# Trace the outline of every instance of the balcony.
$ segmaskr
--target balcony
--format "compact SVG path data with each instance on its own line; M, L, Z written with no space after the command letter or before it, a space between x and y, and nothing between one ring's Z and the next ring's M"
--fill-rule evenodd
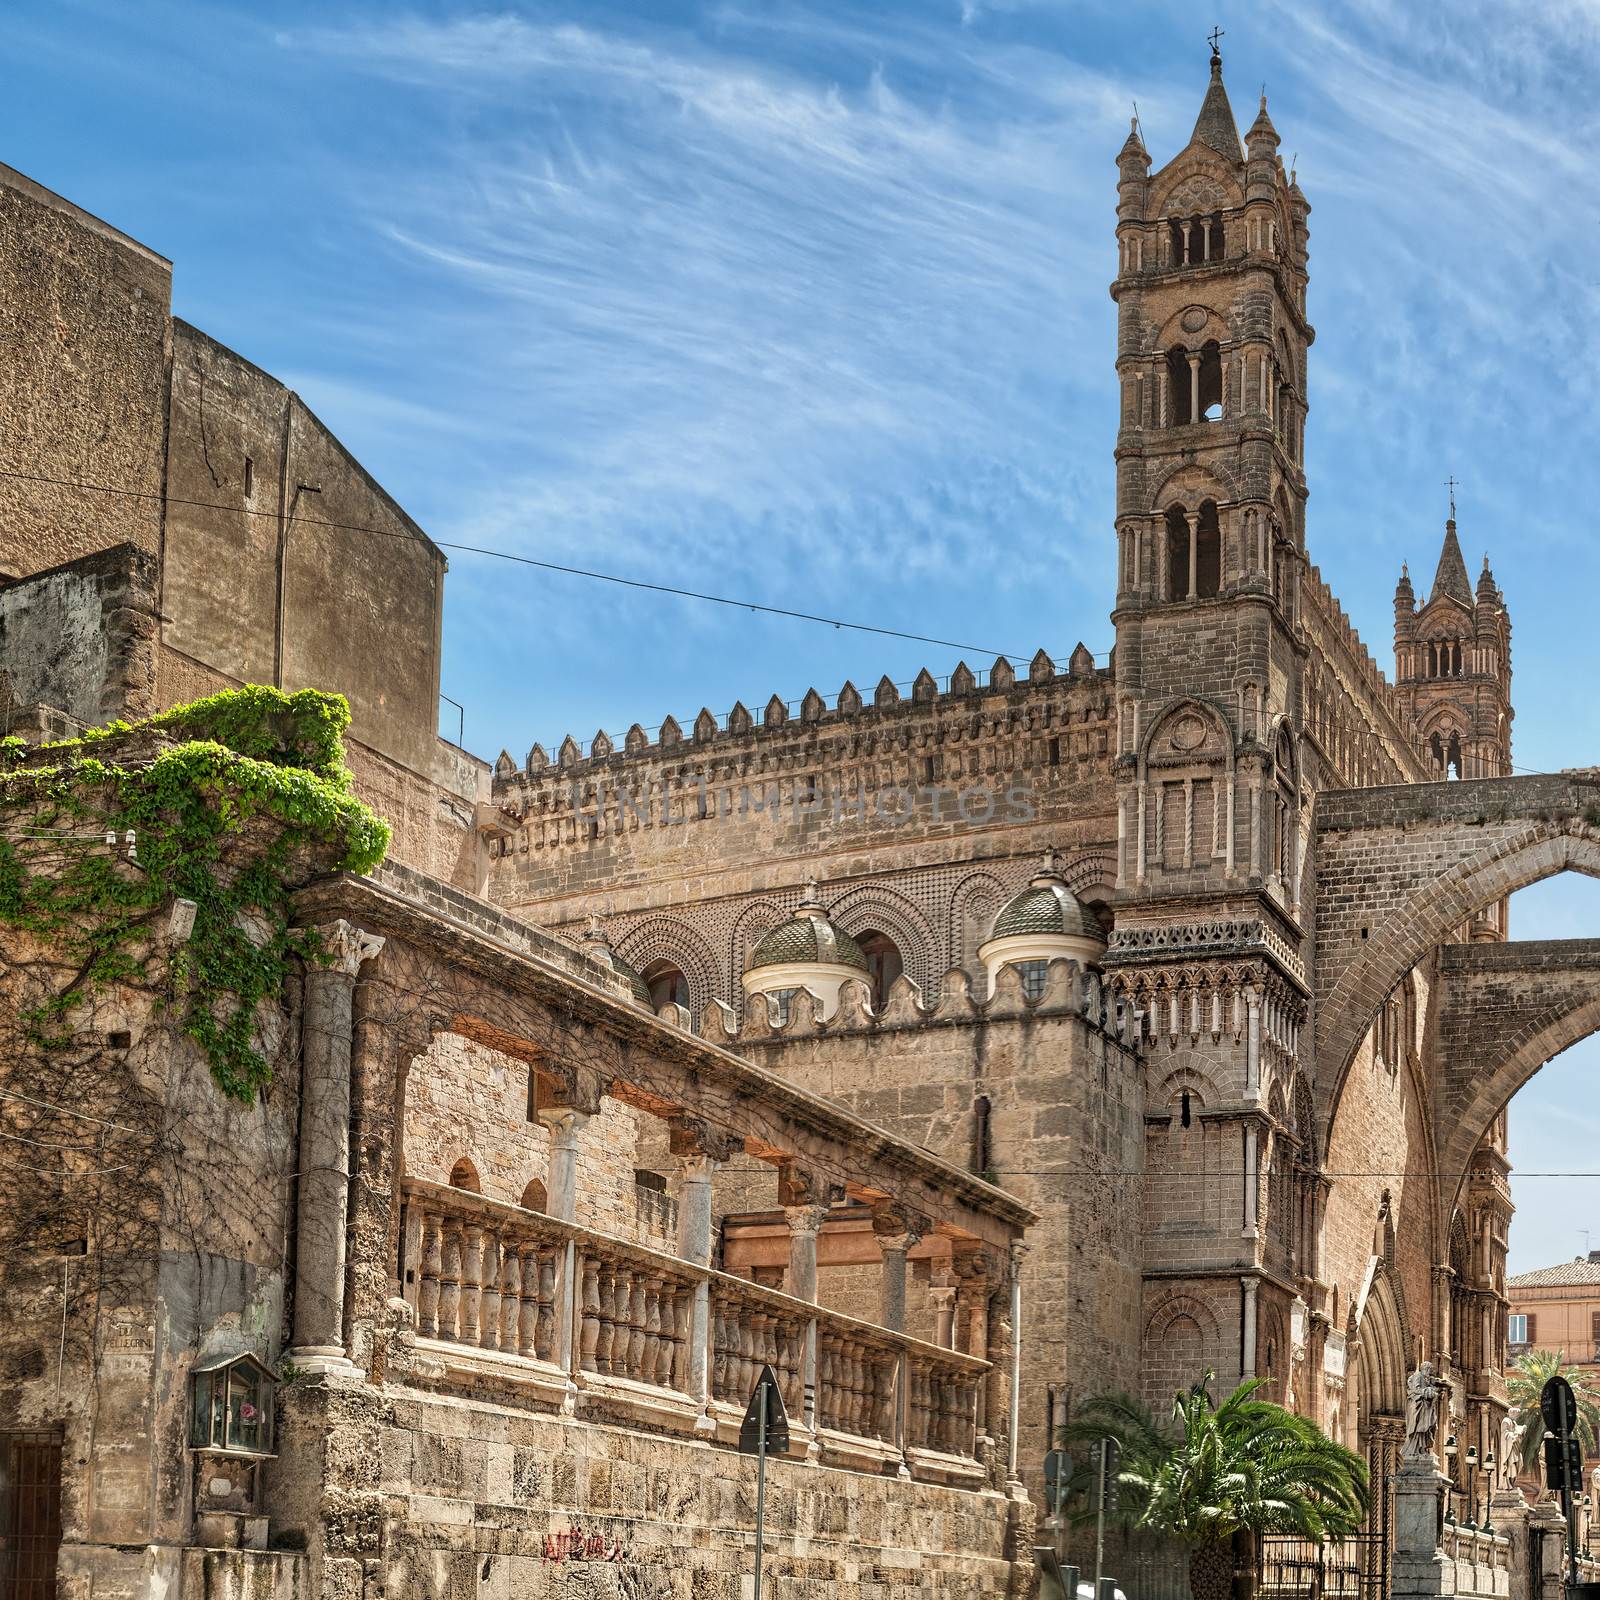
M405 1186L403 1291L416 1316L411 1352L419 1370L457 1383L493 1379L537 1403L579 1418L674 1431L731 1446L763 1364L777 1375L791 1425L790 1454L827 1464L967 1487L984 1484L989 1474L983 1422L991 1362L826 1310L807 1301L627 1241L443 1185L411 1180Z

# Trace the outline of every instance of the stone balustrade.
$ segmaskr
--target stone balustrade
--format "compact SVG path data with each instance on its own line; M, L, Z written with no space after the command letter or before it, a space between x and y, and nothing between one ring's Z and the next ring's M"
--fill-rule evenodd
M415 1311L417 1353L463 1375L492 1376L566 1410L682 1428L730 1443L764 1364L776 1374L791 1424L791 1451L831 1462L958 1483L980 1482L987 1470L980 1454L979 1399L989 1362L841 1315L777 1291L625 1241L453 1188L413 1180L405 1185L404 1292Z
M1465 1600L1506 1600L1512 1589L1512 1544L1507 1535L1446 1521L1442 1527L1441 1546L1447 1563L1453 1564L1454 1580L1453 1593Z

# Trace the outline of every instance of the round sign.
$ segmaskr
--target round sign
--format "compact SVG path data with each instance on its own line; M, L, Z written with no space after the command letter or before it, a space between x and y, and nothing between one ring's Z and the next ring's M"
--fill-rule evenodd
M1541 1413L1548 1430L1559 1437L1566 1437L1572 1433L1577 1424L1577 1410L1574 1393L1568 1381L1558 1374L1547 1380L1541 1392L1540 1405Z

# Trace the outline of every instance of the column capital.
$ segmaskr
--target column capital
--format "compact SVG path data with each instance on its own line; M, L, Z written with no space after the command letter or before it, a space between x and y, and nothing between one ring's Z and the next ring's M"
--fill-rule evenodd
M718 1164L725 1163L744 1150L743 1136L715 1126L698 1117L679 1115L669 1119L669 1149L673 1155L685 1158L701 1157Z
M591 1113L572 1106L543 1106L536 1109L537 1120L550 1132L552 1139L575 1137L589 1119Z
M890 1202L874 1206L872 1210L872 1227L880 1248L886 1252L894 1250L908 1250L923 1238L932 1226L929 1220L896 1203Z
M826 1221L832 1209L830 1205L822 1203L805 1203L783 1206L785 1217L791 1235L807 1235L814 1238Z
M340 918L331 922L313 926L310 930L320 943L321 959L315 961L313 970L335 971L349 977L355 977L364 962L379 955L387 940L382 936L368 933L357 928L346 919Z

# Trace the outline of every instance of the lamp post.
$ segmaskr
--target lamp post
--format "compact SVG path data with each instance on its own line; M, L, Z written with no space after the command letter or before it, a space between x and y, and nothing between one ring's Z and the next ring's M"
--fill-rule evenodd
M1494 1490L1497 1459L1492 1447L1484 1456L1484 1465L1487 1481L1482 1528L1485 1533L1493 1534L1491 1518L1492 1497Z
M1462 1526L1469 1531L1477 1532L1476 1514L1477 1510L1476 1487L1478 1460L1477 1446L1469 1444L1466 1448L1464 1459L1466 1470L1465 1488L1468 1501L1468 1519Z
M1447 1438L1444 1448L1447 1482L1445 1494L1445 1522L1454 1526L1453 1497L1455 1490L1455 1467L1458 1450L1457 1437L1452 1433Z

